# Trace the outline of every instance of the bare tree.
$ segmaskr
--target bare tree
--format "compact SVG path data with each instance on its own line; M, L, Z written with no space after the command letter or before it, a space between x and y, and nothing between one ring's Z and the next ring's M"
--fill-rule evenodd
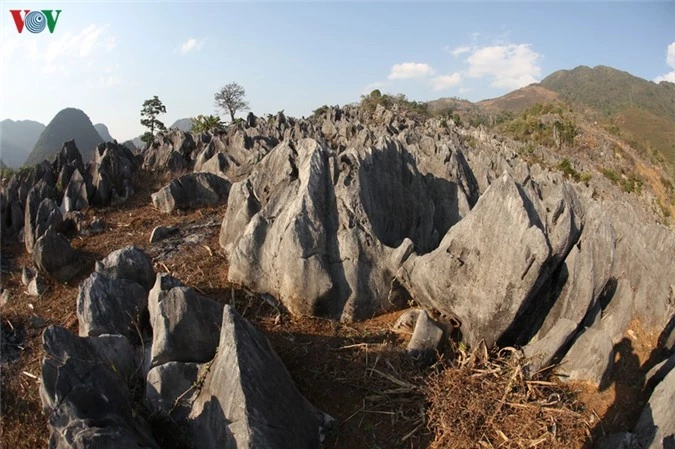
M245 90L242 86L235 82L232 82L222 87L219 91L215 93L215 106L229 113L232 121L235 122L235 115L238 111L242 111L248 109L249 105L244 99L245 95Z

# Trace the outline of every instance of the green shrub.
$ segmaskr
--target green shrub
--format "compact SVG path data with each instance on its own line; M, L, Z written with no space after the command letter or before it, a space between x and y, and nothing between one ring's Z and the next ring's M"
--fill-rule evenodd
M610 180L615 183L618 183L620 178L619 175L613 170L608 168L602 170L603 175Z

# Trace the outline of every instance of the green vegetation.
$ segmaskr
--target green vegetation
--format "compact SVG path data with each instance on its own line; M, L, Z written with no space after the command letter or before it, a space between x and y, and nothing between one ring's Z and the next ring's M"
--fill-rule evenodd
M615 184L621 186L623 192L640 194L642 190L643 185L643 181L640 177L635 174L630 175L624 179L624 176L620 175L613 170L608 168L602 170L603 175L610 180Z
M0 179L8 179L15 175L22 176L26 174L30 170L31 166L25 165L17 169L6 167L0 168Z
M558 163L557 169L561 171L568 179L571 179L577 182L581 182L588 183L592 177L590 173L584 172L580 172L576 170L569 159L565 158Z
M362 95L361 100L361 105L364 110L368 112L374 112L378 105L382 105L385 109L390 109L395 105L402 111L406 112L411 118L418 120L424 120L430 117L428 103L408 100L405 95L401 94L393 95L383 94L377 89L372 91L369 95Z
M193 118L193 123L191 131L194 133L211 132L220 132L224 131L224 125L221 121L220 117L212 115L205 116L200 114L195 118Z
M313 117L318 117L325 113L329 110L329 106L328 105L324 105L314 110L312 114Z
M216 106L224 111L229 112L232 122L235 122L235 116L237 112L249 109L248 103L245 99L245 91L244 87L235 82L233 82L226 85L214 94L215 104Z
M675 88L667 83L656 84L623 71L604 66L598 66L594 68L581 66L571 70L563 70L555 72L544 79L540 84L544 87L558 93L565 100L589 106L609 116L619 113L630 107L637 107L656 115L675 121Z
M568 115L561 104L547 103L549 104L537 104L527 109L515 118L509 119L505 115L500 126L502 131L519 141L537 144L552 147L559 147L572 144L578 132L574 119Z
M141 124L150 130L140 137L142 141L147 143L148 141L153 139L155 134L155 130L162 131L166 130L164 123L157 119L158 114L166 113L166 108L156 95L151 99L146 100L143 104L141 112L141 117L145 117L140 120Z

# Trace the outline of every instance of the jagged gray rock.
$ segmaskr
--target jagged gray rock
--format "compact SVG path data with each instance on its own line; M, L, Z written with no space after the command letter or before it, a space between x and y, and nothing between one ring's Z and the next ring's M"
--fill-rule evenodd
M603 213L599 205L593 205L586 213L586 224L584 228L581 241L573 246L559 269L557 284L553 289L560 292L547 316L538 332L540 336L545 336L560 319L568 319L580 325L589 323L584 323L584 319L596 308L600 311L599 299L610 278L614 255L615 237L613 229L609 220Z
M72 175L65 189L62 205L64 211L67 212L79 210L86 210L89 206L89 199L91 187L89 187L80 171L77 168Z
M164 227L166 226L157 226L152 230L151 235L149 241L150 243L154 243L164 239L178 232L178 228L174 226Z
M32 254L35 243L44 233L49 224L55 225L59 223L60 211L57 213L59 207L51 208L52 203L48 201L55 196L55 192L53 188L42 181L29 190L25 202L24 227L24 241L28 254ZM41 233L37 236L37 229L38 225L41 229ZM38 220L38 213L42 207L42 213ZM48 200L44 205L43 200Z
M194 402L187 424L188 437L196 447L236 447L240 449L266 448L271 449L286 449L295 448L318 449L321 445L321 427L326 424L327 417L313 406L300 394L281 361L272 349L266 338L227 304L224 308L218 352L212 363L204 380L203 386Z
M577 322L564 318L560 318L546 334L542 338L534 340L527 344L523 349L523 353L527 360L526 364L524 369L528 375L532 375L540 370L549 366L555 361L556 356L561 356L560 352L565 350L566 346L572 341L575 336L579 326Z
M80 272L82 268L82 259L80 253L76 250L72 248L69 242L63 235L56 232L53 227L49 227L45 233L39 238L35 244L32 256L33 264L41 271L48 274L60 282L67 282Z
M675 353L668 358L669 359L664 360L653 367L648 372L645 376L645 390L653 391L656 386L675 368Z
M671 370L669 374L660 382L651 395L647 404L644 408L633 431L636 435L641 449L670 449L675 443L675 421L673 418L673 405L675 402L675 370Z
M408 259L396 275L398 283L419 303L430 309L435 309L449 317L455 317L461 324L462 337L472 346L483 340L490 346L510 327L541 281L540 277L551 253L548 241L542 230L540 221L530 201L521 188L510 175L506 174L493 183L479 200L470 214L448 231L438 248L428 254ZM515 247L511 242L520 242Z
M27 293L31 296L40 296L46 292L48 285L45 279L40 275L36 274L29 283L27 287Z
M407 352L409 356L418 361L425 364L432 363L437 358L442 342L444 333L443 329L430 318L426 312L422 310L418 315L415 324L412 336L407 346Z
M460 204L469 204L460 188L453 188L455 202L434 203L434 196L440 189L417 170L413 158L400 143L389 139L381 139L374 148L348 149L338 156L310 138L294 144L283 143L272 150L258 165L249 178L232 186L219 241L230 261L229 277L230 281L243 283L255 290L277 296L294 313L304 315L321 315L344 320L362 319L400 305L391 304L387 297L393 273L400 267L401 254L409 255L410 242L421 252L429 251L437 245L443 233L461 218ZM439 184L453 185L451 180Z
M130 337L137 338L142 331L144 323L147 319L147 291L140 285L132 280L111 278L104 274L95 271L81 284L77 299L77 313L80 336L97 336L103 334L118 334Z
M148 371L145 395L146 402L153 412L169 415L178 423L187 416L190 410L190 405L199 391L194 387L199 375L200 365L195 363L169 362L155 367Z
M98 205L120 204L127 200L134 192L131 183L132 174L138 169L139 163L131 151L122 145L110 141L99 145L94 152L94 157L89 167L92 179L93 193L90 198L90 203Z
M141 285L147 292L154 286L156 276L150 257L140 248L133 246L128 246L112 252L102 260L96 263L95 271L113 279L125 279L133 281Z
M639 319L646 328L663 328L675 312L675 264L671 262L675 259L675 233L664 226L646 223L641 219L634 206L627 202L603 202L606 213L610 218L617 236L615 259L612 272L615 278L624 278L629 282L634 294L633 305L633 319Z
M157 303L153 303L151 309L152 313L150 320L153 331L153 338L151 356L151 367L171 361L186 362L206 362L213 358L219 341L223 306L210 299L200 296L193 290L186 287L174 287L160 297Z
M215 206L227 202L231 184L225 179L211 173L191 173L175 179L169 184L151 196L153 205L164 213L169 213L175 209L193 209L210 206Z
M587 328L577 337L572 346L563 359L557 372L561 379L565 381L580 380L589 382L598 386L606 379L612 369L614 358L614 353L612 341L608 334L601 329Z
M110 449L122 447L130 447L148 449L159 449L148 426L134 410L129 386L133 381L133 374L136 369L137 357L134 350L125 338L120 336L104 336L93 338L83 338L75 336L63 328L51 326L43 333L43 345L45 353L42 365L40 392L43 408L49 418L50 434L49 447L58 449L85 448Z

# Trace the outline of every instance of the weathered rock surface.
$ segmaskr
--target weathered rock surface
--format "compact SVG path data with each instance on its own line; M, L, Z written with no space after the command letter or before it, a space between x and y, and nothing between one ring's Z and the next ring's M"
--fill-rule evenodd
M82 268L82 259L80 253L76 250L72 248L69 242L63 235L56 232L53 227L49 227L45 233L38 239L34 247L32 258L35 265L39 270L50 275L59 282L66 282L72 279Z
M153 331L153 337L151 359L151 367L171 361L204 363L212 359L216 352L219 340L223 306L210 299L200 296L193 290L186 287L174 287L164 294L158 302L152 306L152 314L150 320Z
M148 292L153 286L156 277L150 257L140 248L133 246L128 246L112 252L102 260L96 263L95 271L113 279L124 279L133 281L139 284Z
M27 293L31 296L40 296L46 292L48 286L46 281L41 275L37 274L30 281L27 286Z
M440 190L416 169L414 161L398 142L382 139L375 148L349 149L338 156L311 139L304 139L296 145L285 143L279 145L262 160L248 179L233 185L221 231L220 242L230 261L229 280L248 284L256 290L278 296L293 313L326 316L347 320L364 318L394 307L387 298L392 277L402 261L401 254L409 255L411 245L425 252L434 248L443 233L459 219L463 211L458 204L469 204L465 198L449 207L449 202L435 203L434 196ZM464 197L460 189L454 187L455 199Z
M95 272L82 283L78 300L78 315L81 338L62 328L50 326L43 335L45 354L42 371L41 397L44 409L50 416L51 448L117 448L122 447L159 448L152 436L154 431L165 432L187 440L193 447L281 448L320 448L322 428L331 420L311 405L298 391L289 374L265 337L228 305L224 307L180 285L179 280L159 273L149 294L153 332L150 353L145 353L138 338L143 330L136 329L132 334L130 327L144 311L147 291L128 277L130 267L143 271L126 256L141 251L135 248L125 248L109 255L100 266L106 272ZM139 392L145 399L145 403L154 414L149 426L136 411ZM149 367L148 356L156 366Z
M225 179L211 173L192 173L180 177L171 181L171 183L152 195L152 202L154 206L163 212L169 213L175 209L196 209L201 207L214 206L227 202L228 194L231 186L230 182Z
M450 317L455 317L461 324L462 337L473 346L483 339L489 347L511 326L521 308L525 307L539 283L541 274L550 256L550 247L541 227L541 223L530 201L521 188L510 175L504 174L500 179L492 184L478 202L470 214L448 231L437 249L428 254L408 259L397 274L397 280L417 302ZM516 246L504 242L519 242Z
M528 375L532 375L540 370L549 366L556 361L556 357L561 357L569 344L576 335L578 328L578 323L568 319L560 318L546 334L543 338L534 340L527 344L523 349L524 356L527 358L526 371Z
M190 410L190 405L193 401L198 391L194 386L198 378L200 365L196 363L168 362L153 368L148 372L145 396L146 402L153 412L170 415L176 422L186 418Z
M672 448L675 443L675 419L673 419L673 405L675 402L675 370L671 370L669 374L662 380L654 390L647 404L644 408L636 425L633 432L637 437L641 449L667 449Z
M81 284L77 299L77 312L80 336L97 336L103 334L119 334L136 338L142 329L144 323L147 319L147 291L140 285L132 280L111 278L104 274L95 272Z
M193 405L188 422L188 437L198 447L223 447L280 449L285 448L321 448L321 428L326 422L326 416L315 408L300 394L278 356L273 351L265 337L229 306L224 306L223 317L218 352L211 365L204 381L203 387Z
M35 187L31 188L27 195L24 219L24 240L27 252L31 254L36 241L41 237L50 225L57 226L61 221L62 217L57 205L51 200L55 195L54 190L48 185L43 182L39 182Z
M164 239L178 232L178 228L174 226L164 227L166 226L157 226L152 230L151 235L149 241L150 243L154 243Z
M40 393L44 410L49 417L50 431L49 447L61 449L72 448L114 448L127 447L159 449L153 438L149 426L135 413L129 387L138 361L133 348L123 336L104 336L93 338L80 338L60 327L48 327L43 334L43 343L45 354L41 376Z
M572 346L563 359L557 372L561 378L566 381L578 380L586 381L599 386L607 379L613 365L614 357L614 353L612 341L608 334L602 330L591 328L586 328L575 341Z

